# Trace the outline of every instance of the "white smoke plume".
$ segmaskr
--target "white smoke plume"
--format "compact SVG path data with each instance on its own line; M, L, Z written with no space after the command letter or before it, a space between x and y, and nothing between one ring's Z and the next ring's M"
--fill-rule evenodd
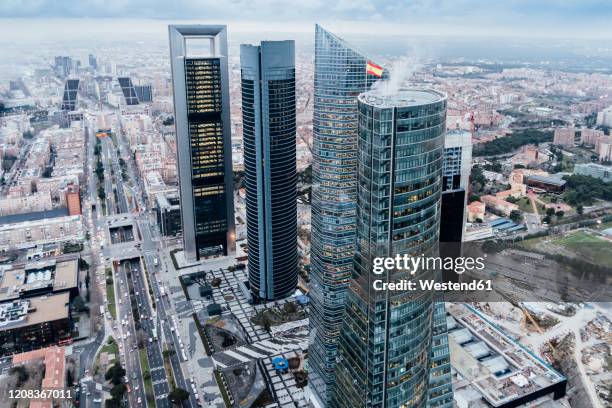
M422 57L418 56L418 54L414 54L400 57L392 62L389 71L389 77L385 80L376 82L372 88L377 90L386 98L396 94L411 80L415 73L422 69L424 65Z

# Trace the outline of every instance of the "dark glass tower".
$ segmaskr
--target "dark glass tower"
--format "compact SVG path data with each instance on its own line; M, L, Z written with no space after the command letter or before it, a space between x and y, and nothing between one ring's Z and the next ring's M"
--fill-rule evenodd
M284 298L294 293L298 279L297 266L298 258L297 249L296 132L295 57L295 41L263 41L260 46L242 45L240 49L245 176L246 180L246 195L249 283L254 299L267 301Z
M342 322L346 291L351 274L355 251L357 175L357 96L371 87L378 77L367 73L368 58L335 35L316 25L315 30L315 68L313 134L313 176L312 209L310 310L309 385L313 398L320 405L328 404L331 396L330 387L335 383L335 369L338 339Z
M118 81L122 90L126 104L127 105L138 105L139 103L135 88L130 77L117 77Z
M394 257L399 254L435 256L438 250L440 215L441 178L446 117L446 96L433 90L406 90L390 93L375 90L359 95L357 230L357 244L354 273L347 294L347 303L340 340L336 383L332 407L406 408L428 406L435 304L431 293L422 291L377 291L373 289L373 281L379 279L385 282L433 278L433 271L423 270L413 276L406 270L392 270L376 276L372 272L373 258L378 257Z
M76 108L78 93L80 81L79 79L66 79L63 95L61 109L63 111L74 111Z
M226 30L225 26L183 25L170 25L169 30L178 160L182 223L185 257L191 261L207 255L232 253L235 249L233 186L231 159L231 140ZM186 39L207 43L209 47L206 55L190 55Z

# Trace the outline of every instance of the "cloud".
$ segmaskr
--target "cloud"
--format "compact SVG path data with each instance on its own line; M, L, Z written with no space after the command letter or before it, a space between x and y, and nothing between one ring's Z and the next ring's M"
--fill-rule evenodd
M612 19L612 1L606 0L306 0L104 0L0 0L0 17L9 18L30 17L43 18L47 17L64 18L82 17L93 18L153 19L193 19L272 22L294 22L333 21L382 22L404 26L408 30L426 26L443 29L458 27L455 32L468 31L490 33L494 35L502 31L524 33L559 34L567 33L581 35L588 33L595 37L610 32L609 23Z

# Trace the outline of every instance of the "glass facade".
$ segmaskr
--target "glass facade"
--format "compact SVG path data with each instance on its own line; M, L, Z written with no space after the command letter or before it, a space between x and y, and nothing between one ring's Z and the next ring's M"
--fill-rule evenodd
M177 152L183 238L185 257L188 261L195 261L204 256L226 254L235 251L234 209L233 200L233 181L231 163L231 136L229 108L229 84L227 62L226 26L190 25L170 25L169 31L174 100L175 122L177 137ZM187 44L187 38L207 41L210 45L210 57L190 56Z
M377 257L393 257L399 254L422 255L437 255L439 238L441 183L446 112L446 96L435 91L405 90L397 94L385 95L376 90L359 95L358 162L358 180L356 223L357 227L357 243L353 273L346 299L346 306L340 338L336 380L331 407L424 407L428 405L434 351L445 352L443 344L432 345L436 329L444 327L435 324L435 318L442 318L431 293L418 291L375 291L372 283L379 278L384 282L433 278L433 271L423 270L414 275L404 270L392 270L376 276L372 272L373 259Z
M296 117L295 78L295 47L293 41L263 41L260 46L241 45L241 73L244 153L246 192L249 284L254 300L276 300L292 295L297 287L298 273L297 230Z
M219 59L185 58L185 72L187 88L187 108L190 146L191 150L191 169L196 241L199 251L203 248L225 246L225 233L227 229L226 206L234 203L228 202L225 188L223 123L221 115L222 103L220 65Z
M313 133L313 174L312 207L310 307L309 388L321 404L328 405L331 395L330 388L334 384L337 346L345 303L345 296L352 270L356 243L357 149L357 96L369 89L378 77L366 73L368 58L334 35L316 24L315 31L315 67Z

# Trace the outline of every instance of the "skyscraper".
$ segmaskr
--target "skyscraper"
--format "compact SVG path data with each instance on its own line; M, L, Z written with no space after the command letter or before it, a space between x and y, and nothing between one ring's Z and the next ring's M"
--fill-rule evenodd
M240 50L242 97L244 156L246 191L249 284L254 300L273 300L286 297L294 293L298 278L297 268L298 256L297 251L296 134L295 53L294 41L263 41L260 46L241 45Z
M152 102L152 85L148 84L146 85L135 85L134 88L139 102L144 103L148 103Z
M315 29L315 67L313 137L313 168L311 252L310 319L311 338L309 350L309 386L312 400L321 405L329 403L331 393L329 389L335 382L335 369L338 339L342 322L346 291L352 270L355 250L357 175L357 97L385 74L368 68L381 68L364 55L333 34L316 24Z
M465 227L466 215L465 211L471 164L472 150L471 133L460 130L452 130L446 133L445 143L443 172L442 181L443 185L442 202L442 216L440 232L440 238L441 246L440 251L442 256L457 257L461 255L461 246ZM445 276L445 280L456 279L457 275L453 272Z
M198 260L202 255L227 254L235 250L234 210L233 199L233 182L231 162L231 142L226 27L201 25L170 25L169 30L177 147L179 184L180 188L182 224L185 255L187 260ZM192 42L199 42L207 46L205 55L190 53Z
M118 81L122 90L126 104L127 105L138 105L139 103L135 88L130 77L117 77Z
M80 81L79 79L66 79L62 100L61 111L74 111L76 108L78 94Z
M399 254L432 256L437 254L439 236L441 181L446 113L446 96L433 90L404 90L396 92L373 90L359 96L357 223L357 244L354 272L347 294L347 301L339 345L339 356L333 407L370 407L374 408L425 407L429 397L434 307L432 293L424 291L378 291L373 289L374 279L380 279L384 282L433 278L433 270L420 270L413 276L406 270L387 270L380 275L372 274L373 259L377 257L394 257Z

